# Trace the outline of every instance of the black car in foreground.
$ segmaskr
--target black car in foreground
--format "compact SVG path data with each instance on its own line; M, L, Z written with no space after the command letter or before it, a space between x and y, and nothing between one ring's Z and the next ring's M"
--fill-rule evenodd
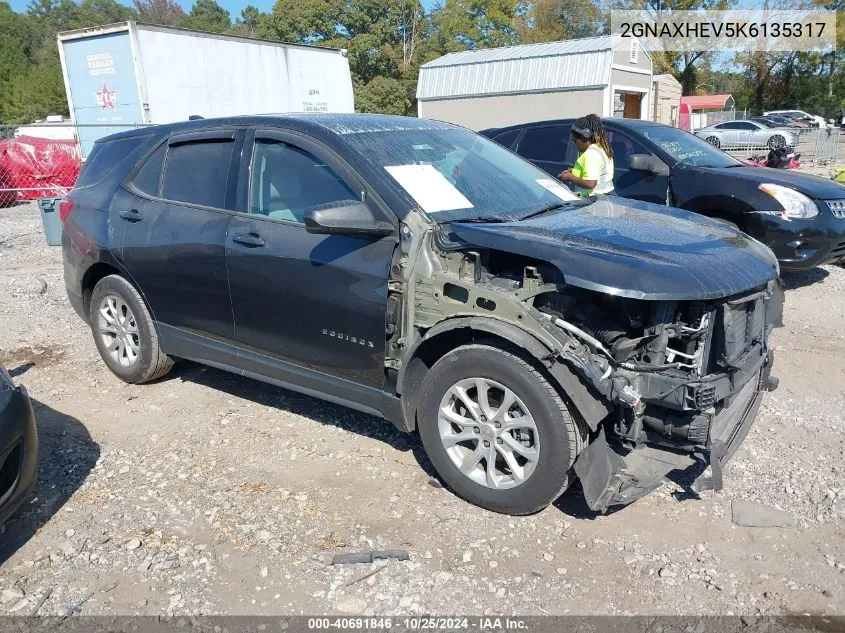
M845 257L845 187L827 179L787 170L748 166L690 133L669 126L638 120L609 118L604 121L615 157L615 191L618 196L674 206L731 223L772 249L784 270L804 270ZM571 167L579 155L569 136L573 119L529 123L481 132L554 176Z
M762 392L775 386L768 337L782 309L777 263L769 249L728 225L682 211L623 199L581 201L540 170L485 138L449 124L402 117L316 114L199 120L126 132L98 140L74 188L61 203L65 281L70 302L90 327L103 361L121 379L138 384L164 376L177 359L189 359L336 402L388 419L406 433L418 431L432 464L448 486L464 498L493 511L520 514L541 510L579 476L590 508L629 503L657 486L668 471L713 468L700 485L721 487L721 467L741 443L758 410Z
M27 392L22 386L16 387L6 369L0 364L0 524L4 523L25 500L37 482L38 460L38 439L34 414Z

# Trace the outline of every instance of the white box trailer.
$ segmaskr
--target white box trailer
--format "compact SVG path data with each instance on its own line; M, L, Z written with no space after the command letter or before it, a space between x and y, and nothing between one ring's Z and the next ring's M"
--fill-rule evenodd
M273 114L289 112L354 112L354 103L351 76L345 50L290 44L155 25L127 22L60 33L58 43L70 113L73 123L77 125L81 149L85 157L96 139L134 125L166 123L185 120L193 114L206 118L250 114Z

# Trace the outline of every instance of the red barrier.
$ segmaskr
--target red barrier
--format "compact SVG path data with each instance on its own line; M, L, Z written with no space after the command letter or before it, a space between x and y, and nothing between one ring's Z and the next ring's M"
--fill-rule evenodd
M57 140L26 136L21 136L14 139L0 140L0 206L9 205L16 201L37 199L43 197L59 197L65 195L73 186L82 165L76 142L69 140Z

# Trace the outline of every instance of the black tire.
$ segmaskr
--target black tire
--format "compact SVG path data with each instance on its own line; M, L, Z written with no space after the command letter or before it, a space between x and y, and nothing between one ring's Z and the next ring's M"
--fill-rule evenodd
M540 371L517 352L490 344L473 344L458 348L446 354L427 373L420 390L417 417L420 435L428 456L442 480L455 494L480 507L496 512L514 515L530 514L543 509L563 493L575 479L572 464L582 449L587 434L580 419L573 416L561 396ZM538 457L533 471L525 480L511 488L497 489L480 484L461 472L441 440L439 421L441 402L447 397L452 387L461 381L469 378L480 378L492 381L510 389L527 408L535 422L538 441ZM507 466L497 452L494 462ZM467 454L474 449L466 446Z
M786 141L784 136L777 134L769 138L767 145L770 150L775 149L781 148L786 146Z
M140 384L160 378L169 372L174 362L161 350L158 335L148 309L138 291L120 275L109 275L98 282L92 293L89 310L89 314L93 337L98 350L107 367L117 376L127 383ZM119 298L128 310L124 323L134 322L134 327L121 325L121 332L134 331L132 337L136 350L134 360L124 359L128 364L122 363L120 350L110 349L106 339L115 340L120 337L116 334L112 337L106 317L101 312L103 302L108 299L114 303L113 298Z
M712 145L717 148L720 148L720 141L718 137L714 136L710 136L705 139L706 141Z

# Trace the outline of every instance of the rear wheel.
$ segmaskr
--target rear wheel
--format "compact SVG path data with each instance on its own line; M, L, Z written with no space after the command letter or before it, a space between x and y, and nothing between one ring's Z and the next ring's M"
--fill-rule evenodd
M161 351L154 324L143 300L137 290L122 277L115 275L109 275L98 282L92 293L90 305L90 322L96 346L104 362L113 373L127 383L144 383L164 376L172 367L173 361Z
M705 140L712 145L717 148L721 147L720 146L720 141L718 137L714 136L710 136L705 139Z
M459 496L488 510L518 515L539 511L559 496L573 481L572 465L581 449L585 435L558 392L536 368L516 353L496 346L475 344L458 348L442 357L429 371L421 387L418 412L419 432L429 458L445 484Z

